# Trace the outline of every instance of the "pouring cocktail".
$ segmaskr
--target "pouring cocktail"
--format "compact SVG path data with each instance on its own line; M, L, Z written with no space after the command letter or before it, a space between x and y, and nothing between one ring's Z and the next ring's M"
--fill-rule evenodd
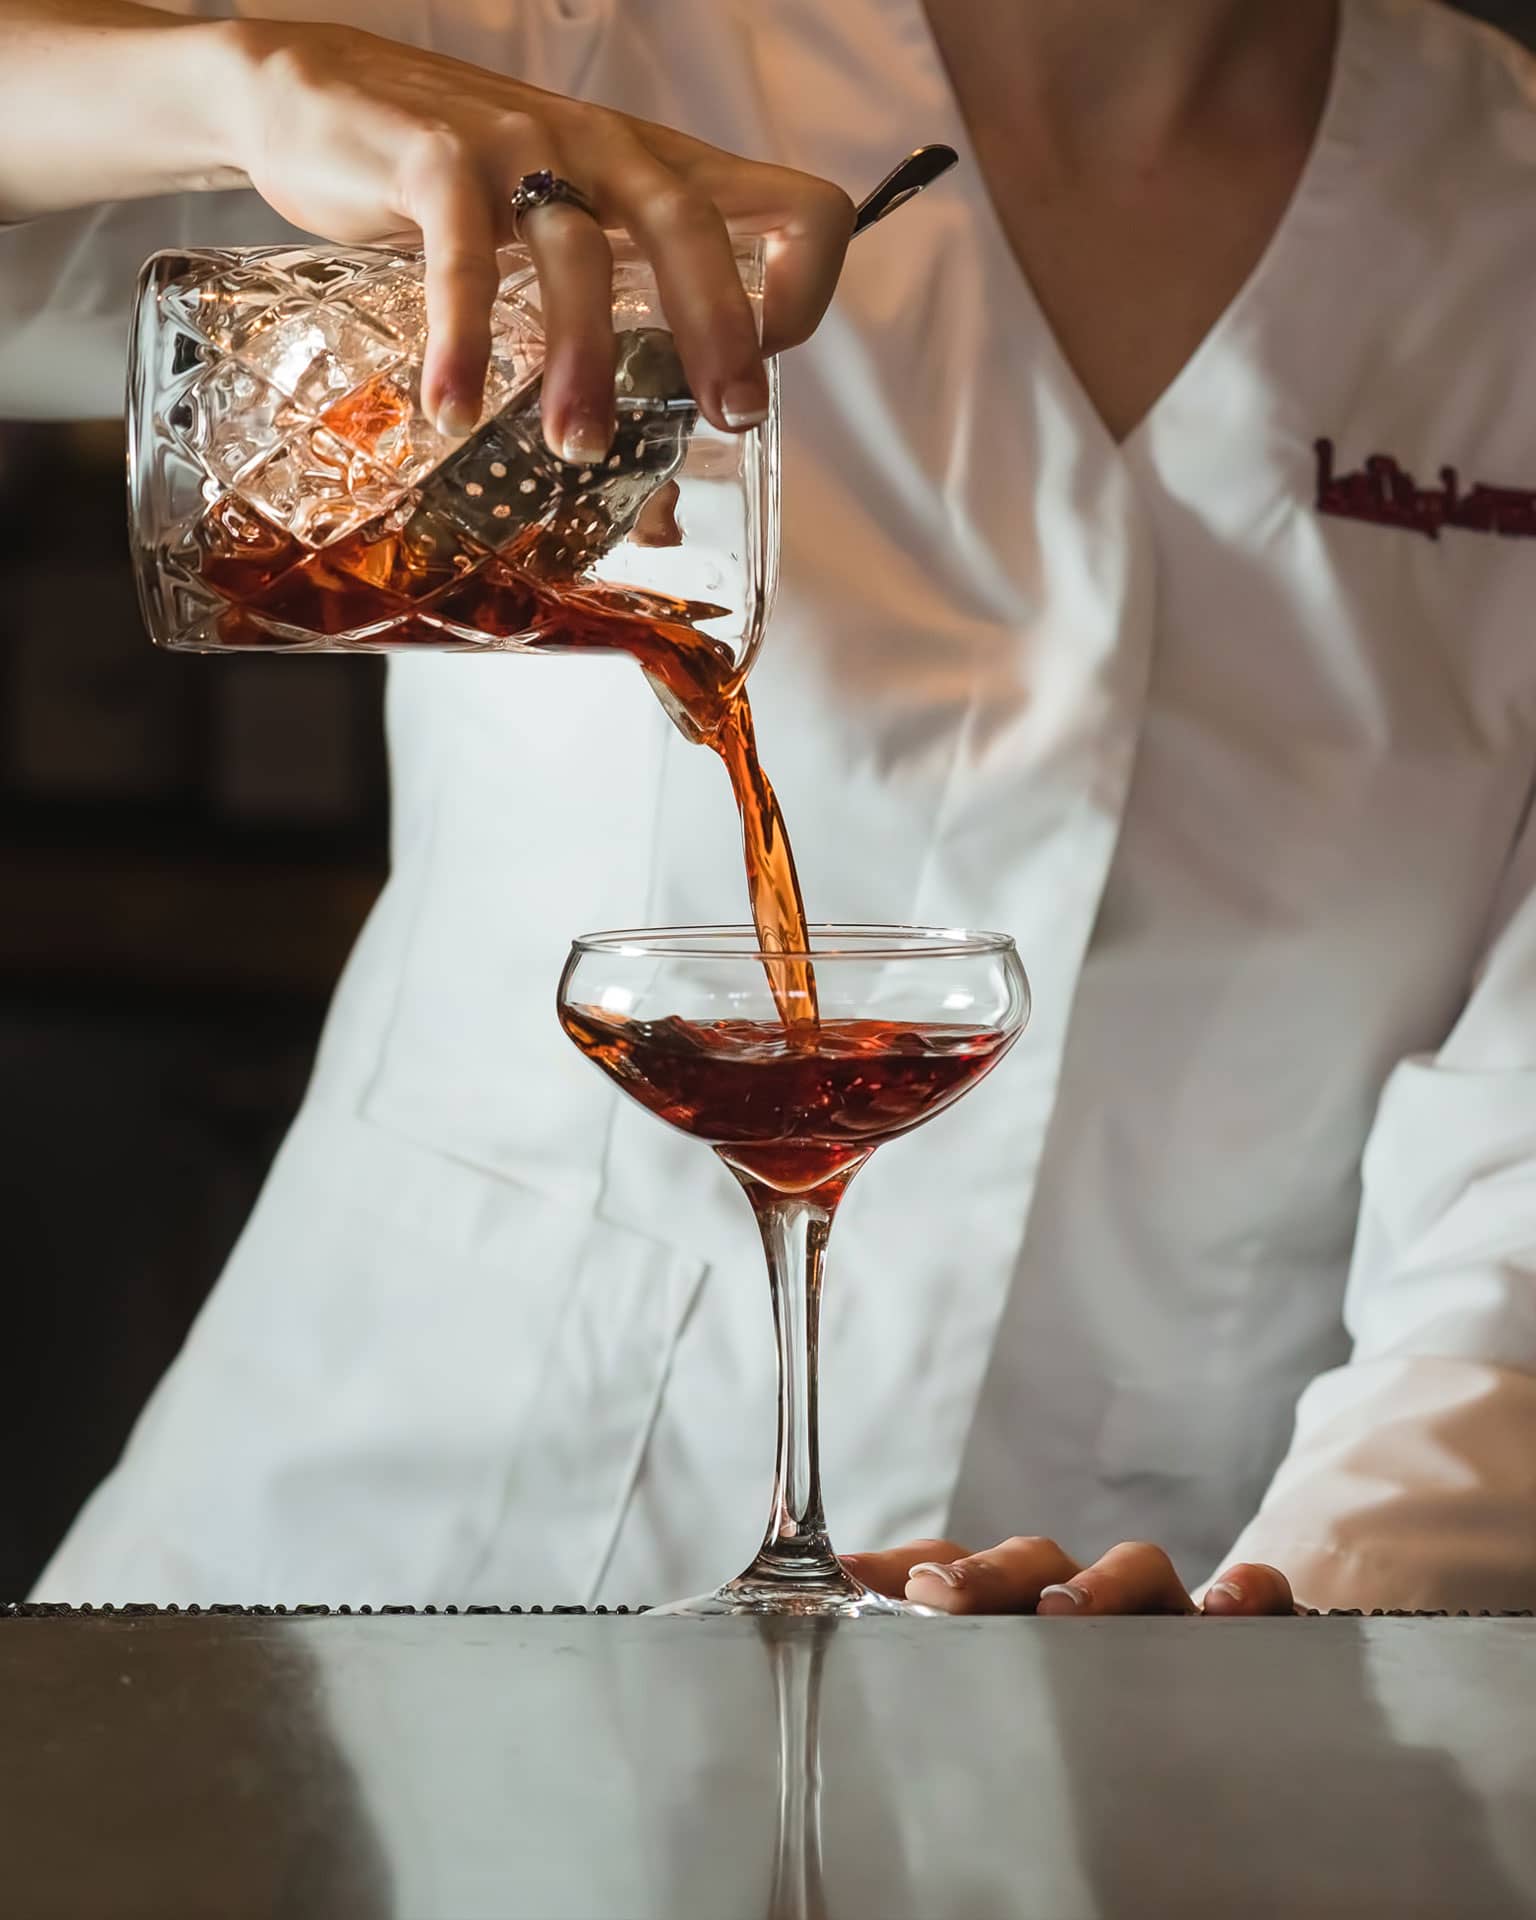
M718 1592L667 1610L695 1614L786 1612L833 1615L904 1611L900 1604L871 1593L839 1566L822 1514L817 1436L817 1329L825 1250L835 1210L853 1176L877 1147L939 1114L990 1071L1021 1032L1030 1008L1027 983L1013 943L1006 936L939 929L817 926L801 954L762 948L752 928L688 928L596 934L575 942L557 996L562 1025L577 1045L633 1098L668 1123L710 1144L741 1185L756 1215L767 1255L779 1360L779 1430L775 1481L768 1532L752 1565Z

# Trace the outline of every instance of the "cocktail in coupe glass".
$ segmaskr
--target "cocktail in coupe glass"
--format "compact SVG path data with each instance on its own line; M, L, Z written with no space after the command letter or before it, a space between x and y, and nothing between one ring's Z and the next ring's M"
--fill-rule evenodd
M778 1353L778 1443L770 1519L762 1547L749 1567L717 1592L660 1610L684 1615L763 1614L854 1616L911 1611L867 1589L839 1564L827 1535L820 1488L817 1400L818 1321L826 1245L835 1211L851 1180L876 1148L951 1106L1003 1057L1025 1025L1029 1010L1028 981L1008 936L949 929L823 925L810 928L806 952L766 951L751 926L617 931L576 939L558 989L559 1017L572 1041L636 1101L677 1128L711 1145L742 1186L759 1224L767 1257Z

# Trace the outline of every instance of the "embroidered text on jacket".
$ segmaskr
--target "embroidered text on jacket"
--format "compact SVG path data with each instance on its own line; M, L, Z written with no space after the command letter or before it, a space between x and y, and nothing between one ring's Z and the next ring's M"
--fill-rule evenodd
M1334 474L1334 442L1325 438L1314 442L1317 461L1316 509L1319 513L1413 530L1437 540L1442 526L1515 537L1536 537L1536 490L1497 487L1478 482L1463 494L1455 467L1442 467L1439 487L1422 490L1392 455L1372 454L1358 471Z

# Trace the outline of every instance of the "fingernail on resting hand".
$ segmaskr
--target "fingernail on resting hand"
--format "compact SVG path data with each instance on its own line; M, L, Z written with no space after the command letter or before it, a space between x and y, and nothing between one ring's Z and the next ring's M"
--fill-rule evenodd
M1087 1604L1087 1596L1081 1590L1069 1584L1051 1584L1042 1588L1036 1608L1036 1613L1063 1614L1079 1610Z
M964 1571L956 1566L930 1562L914 1564L908 1571L908 1585L920 1577L933 1577L952 1590L960 1588L964 1583Z
M1207 1589L1206 1594L1207 1603L1212 1596L1222 1596L1228 1599L1235 1605L1242 1605L1246 1597L1244 1589L1238 1584L1229 1580L1214 1581Z

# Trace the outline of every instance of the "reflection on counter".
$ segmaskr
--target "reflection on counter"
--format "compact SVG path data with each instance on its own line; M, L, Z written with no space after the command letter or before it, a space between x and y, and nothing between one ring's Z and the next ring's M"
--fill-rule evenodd
M130 1912L171 1920L832 1920L1519 1920L1536 1910L1535 1727L1536 1622L1521 1620L882 1619L832 1622L622 1617L214 1617L0 1619L0 1802L7 1810L6 1908L36 1919ZM91 1808L90 1846L79 1846L80 1808Z

